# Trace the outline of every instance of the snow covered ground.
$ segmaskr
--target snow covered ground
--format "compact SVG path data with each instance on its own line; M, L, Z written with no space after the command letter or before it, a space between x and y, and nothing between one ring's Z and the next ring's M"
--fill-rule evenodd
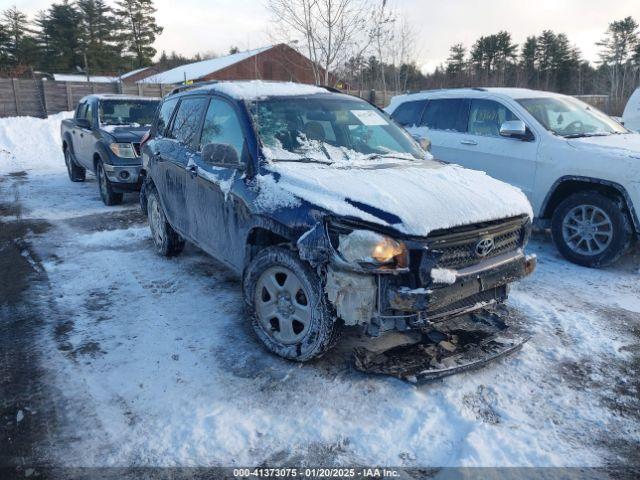
M29 131L38 144L33 151L16 145L10 119L0 120L0 227L6 233L11 225L22 225L10 239L3 233L2 241L15 244L26 265L0 288L1 329L11 325L12 315L35 313L29 336L16 336L35 356L38 395L25 398L3 389L4 419L16 435L28 425L33 433L32 459L68 466L301 464L328 465L373 464L403 466L599 466L639 463L640 421L640 257L637 251L607 270L587 270L564 261L542 234L532 241L529 251L538 255L539 271L513 289L510 304L528 319L533 337L520 353L479 370L418 387L391 378L363 375L353 368L349 350L359 339L351 332L335 350L317 362L300 365L269 355L253 334L243 314L239 281L220 264L191 245L178 258L164 259L154 254L148 229L132 194L121 207L103 207L93 177L81 184L68 182L53 123L29 118ZM11 289L26 274L26 291Z

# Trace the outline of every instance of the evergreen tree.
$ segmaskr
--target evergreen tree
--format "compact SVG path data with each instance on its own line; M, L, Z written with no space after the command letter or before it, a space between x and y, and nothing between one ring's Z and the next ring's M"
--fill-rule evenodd
M34 40L29 36L32 32L29 26L27 16L14 6L3 11L2 15L4 29L9 38L5 41L5 45L8 60L11 65L30 65L35 59L36 54Z
M106 72L118 69L121 63L114 40L115 22L110 9L103 0L78 0L76 4L80 15L79 38L83 51L86 55L89 70L95 72Z
M538 82L536 57L537 47L537 38L534 36L530 36L526 38L521 50L520 61L520 65L522 69L524 78L524 84L530 86L537 86Z
M75 71L77 67L84 66L83 51L80 38L80 31L81 15L72 4L65 0L59 4L52 4L44 17L39 20L41 27L38 37L38 43L42 45L47 42L49 50L43 62L46 66L46 70L50 72L66 72Z
M454 77L460 74L465 70L466 66L466 49L461 43L457 43L450 47L450 53L447 59L446 70L450 76Z
M123 51L130 52L133 56L137 67L147 66L151 64L156 51L152 46L157 35L161 34L163 28L157 25L154 15L156 11L152 0L118 0L115 15L119 21L120 27L119 37Z

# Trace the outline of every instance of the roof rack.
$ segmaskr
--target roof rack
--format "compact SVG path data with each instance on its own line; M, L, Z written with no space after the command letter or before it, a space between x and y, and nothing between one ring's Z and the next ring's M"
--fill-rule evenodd
M171 95L185 91L190 89L208 85L216 84L220 82L217 80L211 80L209 81L195 82L187 85L183 85L176 87L170 91L169 95Z

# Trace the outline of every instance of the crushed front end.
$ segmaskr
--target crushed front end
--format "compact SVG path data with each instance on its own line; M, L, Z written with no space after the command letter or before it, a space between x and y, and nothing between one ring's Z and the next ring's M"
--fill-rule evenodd
M496 322L496 307L506 301L510 284L532 273L536 266L536 258L523 253L531 231L530 217L523 216L437 231L424 238L395 238L391 235L370 231L361 225L338 222L330 222L308 232L298 243L301 256L312 263L325 269L325 290L339 317L347 325L360 325L367 334L374 337L389 331L418 331L427 334L437 331L444 332L444 345L458 346L447 332L448 324L466 319L472 321L470 325L487 324L500 325L492 330L506 339L504 322ZM492 344L488 356L494 358L514 350L526 340L519 337ZM447 370L441 360L446 357L458 356L454 366L456 371L465 365L465 359L456 348L447 348L437 354L436 370ZM364 370L366 365L379 365L371 371L380 371L380 358L374 361L371 352L361 350L356 352L356 365ZM426 343L414 353L419 356L433 340L425 338ZM477 345L472 343L459 346L465 351L473 350ZM477 354L468 364L481 364ZM406 377L414 377L416 367ZM423 378L433 378L424 373ZM427 364L434 364L433 358Z

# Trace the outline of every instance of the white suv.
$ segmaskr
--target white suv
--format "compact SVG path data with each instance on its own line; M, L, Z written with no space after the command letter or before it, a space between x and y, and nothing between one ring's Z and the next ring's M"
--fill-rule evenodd
M386 111L416 138L430 140L433 155L440 160L487 172L491 176L519 187L532 202L538 227L551 228L555 245L565 257L578 264L595 267L610 263L624 253L640 230L638 211L640 207L640 135L632 133L600 111L572 97L548 92L510 88L475 88L428 91L394 97Z

